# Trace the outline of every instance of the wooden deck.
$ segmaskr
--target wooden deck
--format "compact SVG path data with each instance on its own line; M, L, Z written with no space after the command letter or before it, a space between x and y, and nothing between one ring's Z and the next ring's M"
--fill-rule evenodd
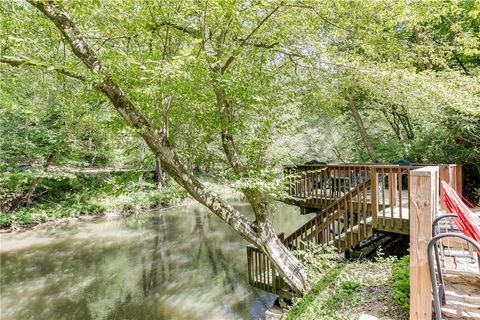
M372 216L372 226L374 230L404 234L408 234L409 200L408 181L409 171L418 167L404 167L388 165L304 165L293 168L286 168L289 190L289 198L284 202L301 207L303 213L320 212L331 206L341 199L348 202L346 206L353 211L361 209L364 215ZM354 197L348 198L349 192L362 185L363 181L371 181L370 185L362 189L362 192ZM359 209L360 204L365 207Z
M289 197L283 202L300 207L302 213L317 213L314 217L283 240L284 245L293 250L305 248L310 245L327 244L336 247L339 252L350 250L368 239L376 232L402 234L407 236L410 232L410 212L412 195L409 189L410 172L422 166L411 166L360 164L320 165L313 164L285 168L285 173ZM287 298L292 295L268 258L261 251L256 248L249 246L247 250L248 262L248 278L251 285Z

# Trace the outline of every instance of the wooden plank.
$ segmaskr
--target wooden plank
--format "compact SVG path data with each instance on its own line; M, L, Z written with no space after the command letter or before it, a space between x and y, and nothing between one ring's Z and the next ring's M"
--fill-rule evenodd
M363 231L362 240L367 238L367 215L368 217L367 211L368 207L366 206L368 205L367 202L368 201L367 196L368 198L367 192L367 188L365 187L362 194L363 194L361 209L363 222ZM366 167L364 173L365 174L364 176L366 179Z
M391 216L390 223L390 227L394 229L394 212L395 204L394 195L396 184L397 183L394 184L395 179L393 178L396 176L393 170L394 169L389 169L388 179L389 195L390 214Z
M382 213L383 219L382 223L385 228L386 222L386 208L385 189L385 181L386 183L385 174L385 170L383 167L381 170L382 184L381 182L382 198Z
M251 285L253 283L252 274L252 256L251 247L249 246L247 246L247 267L248 283Z
M409 210L410 220L410 319L431 319L432 313L432 293L428 262L427 246L429 241L432 237L432 230L431 226L435 214L437 197L435 193L438 193L438 167L427 167L411 171L409 184L410 188L411 198Z
M375 168L371 168L371 202L372 218L372 222L374 229L378 224L378 209L379 211L378 204L378 176L377 169Z
M400 225L400 229L403 230L403 212L402 214L403 206L402 200L403 188L403 182L402 184L404 174L402 173L399 174L398 185L397 187L399 191L399 213Z
M449 184L450 184L450 172L449 165L440 165L439 168L439 173L440 181L444 181ZM440 200L441 208L444 210L446 210L446 206L443 199L444 199L444 193L442 189L440 187Z
M402 170L396 170L390 169L391 175L391 180L389 184L389 188L392 188L392 203L390 204L393 208L394 207L397 205L397 183L398 177L401 171Z

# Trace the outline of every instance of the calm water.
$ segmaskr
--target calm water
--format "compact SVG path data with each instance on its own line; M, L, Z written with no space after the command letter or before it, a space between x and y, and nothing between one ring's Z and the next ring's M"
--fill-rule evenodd
M1 282L0 319L193 319L262 319L266 308L272 304L274 297L248 286L246 276L246 255L245 242L225 224L199 204L186 207L175 208L126 219L115 219L46 228L15 234L0 234ZM281 205L275 220L276 230L284 231L288 234L308 219L293 208ZM249 213L251 209L239 200L231 202L244 213Z

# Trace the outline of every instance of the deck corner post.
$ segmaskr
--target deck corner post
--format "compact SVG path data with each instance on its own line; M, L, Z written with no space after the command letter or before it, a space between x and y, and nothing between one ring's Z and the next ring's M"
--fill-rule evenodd
M378 212L379 208L378 199L378 177L377 168L373 167L370 168L371 172L371 196L372 224L373 228L376 228L378 223Z
M409 204L410 236L410 319L431 319L432 313L432 291L429 268L427 247L429 242L432 237L432 230L431 225L437 211L438 197L438 188L439 168L436 166L431 166L411 171L409 180L410 200Z

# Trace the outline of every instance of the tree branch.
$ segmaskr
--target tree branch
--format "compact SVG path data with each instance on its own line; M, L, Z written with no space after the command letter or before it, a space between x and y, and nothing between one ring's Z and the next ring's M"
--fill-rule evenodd
M185 26L179 25L169 21L164 21L155 25L154 30L158 29L160 27L165 26L170 27L179 31L183 32L192 36L196 38L199 38L200 36L200 32L197 30L193 28L190 28Z
M9 65L15 67L29 66L38 67L44 69L48 71L53 71L84 82L88 82L87 78L82 75L77 74L72 72L68 70L63 67L57 66L51 66L40 62L25 58L21 57L0 56L0 63L8 64Z
M258 23L256 27L251 30L251 31L245 38L241 39L240 47L242 47L248 44L248 40L259 30L264 23L280 9L283 4L283 2L282 2L271 11ZM237 52L229 56L229 57L224 64L220 69L221 73L223 74L233 62L238 52Z

